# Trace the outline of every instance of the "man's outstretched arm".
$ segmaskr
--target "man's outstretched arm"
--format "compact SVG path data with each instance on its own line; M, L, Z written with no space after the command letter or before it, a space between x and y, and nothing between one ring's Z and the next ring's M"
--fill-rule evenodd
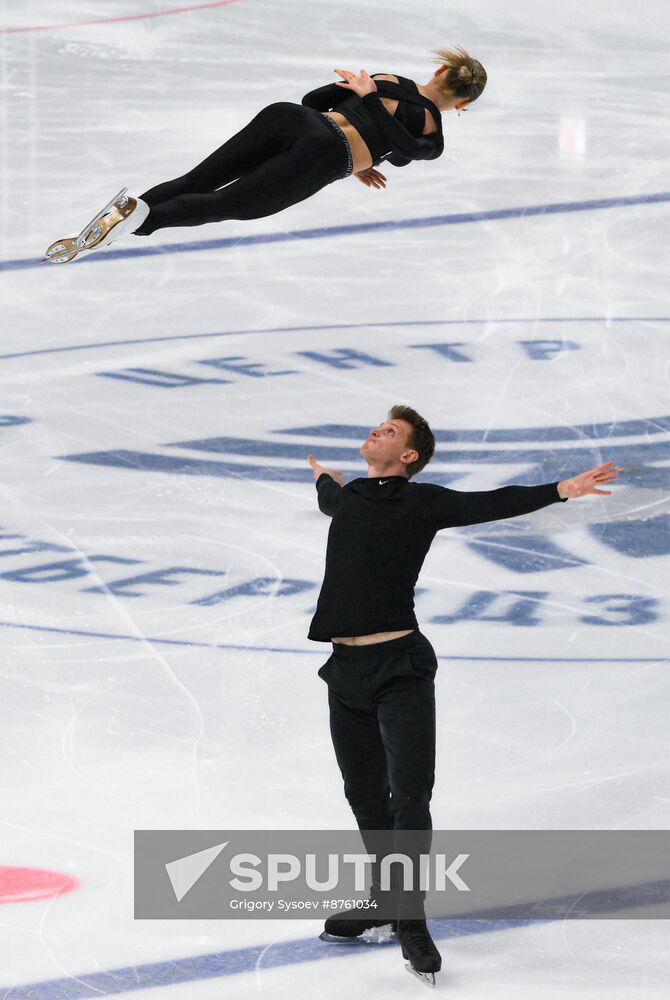
M611 491L598 488L617 479L618 470L611 461L574 477L557 482L536 486L509 486L494 490L478 492L465 492L442 488L425 510L425 517L436 529L480 523L528 514L556 502L573 499L591 494L610 495Z
M612 491L600 489L596 487L616 480L619 469L610 461L593 469L580 474L570 479L563 480L557 484L557 489L561 499L572 499L591 494L602 495L611 495Z
M306 457L312 468L317 490L319 507L322 512L330 516L336 514L340 508L341 498L340 492L344 484L342 471L332 470L322 466L317 461L311 453Z

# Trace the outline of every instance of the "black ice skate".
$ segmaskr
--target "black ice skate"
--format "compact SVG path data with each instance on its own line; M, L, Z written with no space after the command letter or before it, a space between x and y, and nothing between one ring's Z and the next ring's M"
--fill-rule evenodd
M407 960L406 965L407 970L419 978L428 985L434 987L436 984L435 975L441 968L441 956L435 945L427 928L425 920L398 920L397 936L401 945L403 958Z
M150 209L142 200L128 197L124 187L81 231L78 236L65 238L55 242L48 248L42 261L57 263L69 262L82 253L96 250L112 242L125 232L139 228L148 216Z

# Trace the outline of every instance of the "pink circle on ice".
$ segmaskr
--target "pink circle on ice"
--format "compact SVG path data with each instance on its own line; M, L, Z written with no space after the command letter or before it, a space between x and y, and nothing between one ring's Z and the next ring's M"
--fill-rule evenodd
M78 887L79 883L74 877L58 872L34 868L14 867L0 867L0 904L22 902L53 898L71 891Z

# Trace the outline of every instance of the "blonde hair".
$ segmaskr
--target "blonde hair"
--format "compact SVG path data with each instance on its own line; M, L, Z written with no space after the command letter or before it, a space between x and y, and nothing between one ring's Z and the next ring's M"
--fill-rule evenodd
M443 48L432 50L437 58L433 60L438 62L447 70L436 79L443 90L452 94L456 97L472 102L480 96L486 86L487 76L485 69L480 62L472 58L464 48L457 46L452 49Z

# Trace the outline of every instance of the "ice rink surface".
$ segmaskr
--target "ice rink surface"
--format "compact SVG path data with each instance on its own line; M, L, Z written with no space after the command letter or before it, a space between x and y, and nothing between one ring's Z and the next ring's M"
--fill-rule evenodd
M338 950L320 943L317 921L136 921L132 917L133 829L351 828L352 823L330 742L325 686L316 675L330 648L305 639L322 576L329 520L319 512L307 452L352 478L367 474L357 448L395 402L412 404L428 419L439 441L435 459L417 479L467 490L559 480L611 459L623 469L612 496L571 501L516 520L440 532L424 566L416 601L418 620L438 651L438 766L432 810L436 829L662 829L670 827L668 629L670 401L668 390L668 5L661 0L636 3L480 0L476 3L237 0L195 8L160 0L6 2L2 10L2 246L0 624L2 630L0 867L52 870L76 879L75 891L41 901L6 892L0 908L0 998L52 1000L126 994L171 1000L417 997L424 987L404 973L398 945ZM52 240L74 233L123 185L133 194L188 170L274 100L293 100L334 78L334 66L430 79L432 47L462 43L489 71L488 90L466 115L444 113L445 155L437 161L386 168L387 190L370 190L351 177L272 218L126 237L107 252L64 266L35 264ZM457 1000L660 1000L670 989L668 923L626 919L521 924L447 922L433 928L444 962L436 990Z

